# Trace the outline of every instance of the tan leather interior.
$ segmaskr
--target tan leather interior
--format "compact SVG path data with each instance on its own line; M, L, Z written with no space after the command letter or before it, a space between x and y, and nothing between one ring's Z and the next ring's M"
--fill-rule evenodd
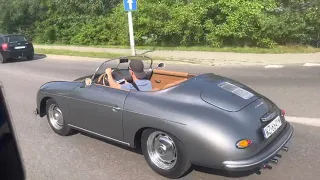
M157 91L169 88L189 79L190 78L195 76L195 75L184 72L180 72L174 71L164 70L154 69L152 73L150 81L151 81L153 89L150 91ZM98 79L96 83L94 84L103 86L102 84L98 83L102 79L103 75L103 73Z
M154 88L150 91L158 91L162 89L159 88Z
M162 89L166 89L170 87L174 86L182 82L187 80L187 78L183 79L182 79L168 84L163 87Z
M172 71L155 69L154 71L153 69L153 74L151 78L151 82L153 87L153 91L155 91L168 88L178 84L194 76L195 75L188 74L190 73Z

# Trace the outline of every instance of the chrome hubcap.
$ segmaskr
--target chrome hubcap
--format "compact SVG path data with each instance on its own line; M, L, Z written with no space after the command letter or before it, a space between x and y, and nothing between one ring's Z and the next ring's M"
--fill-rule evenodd
M176 147L173 140L166 134L162 132L158 131L157 132L153 132L149 137L147 141L147 148L148 154L152 162L158 167L165 170L171 169L176 164L177 158L177 152Z
M53 104L51 105L50 106L48 111L49 119L51 124L55 129L60 130L63 128L63 116L61 111L60 108Z

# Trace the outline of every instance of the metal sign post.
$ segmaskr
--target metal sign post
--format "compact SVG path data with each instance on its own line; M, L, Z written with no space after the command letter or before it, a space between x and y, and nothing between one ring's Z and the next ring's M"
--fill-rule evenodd
M133 28L132 15L132 11L138 10L137 9L137 4L136 0L123 0L124 6L124 10L128 12L128 17L129 33L130 39L131 53L133 56L136 55L135 50L135 48Z

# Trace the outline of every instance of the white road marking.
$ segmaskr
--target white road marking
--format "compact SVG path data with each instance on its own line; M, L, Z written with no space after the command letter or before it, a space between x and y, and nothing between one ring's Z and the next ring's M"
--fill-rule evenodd
M299 117L295 117L285 116L286 120L289 122L290 122L306 125L311 126L320 127L320 118L311 118Z
M320 66L320 63L306 63L302 66L308 66L306 67L315 66Z
M283 68L285 66L281 65L269 65L265 66L265 68Z

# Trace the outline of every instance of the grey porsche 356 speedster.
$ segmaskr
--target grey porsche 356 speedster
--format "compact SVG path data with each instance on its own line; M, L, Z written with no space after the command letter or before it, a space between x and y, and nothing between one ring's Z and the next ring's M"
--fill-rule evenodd
M153 60L145 56L151 62L149 67L145 66L146 78L150 80L153 87L153 91L127 91L109 87L105 72L106 68L115 65L112 72L114 79L119 83L131 80L128 66L129 62L141 57L133 56L108 60L102 63L93 74L79 78L73 81L52 81L42 85L37 94L37 107L35 111L40 117L47 116L48 122L54 132L62 136L70 135L75 131L81 131L134 148L141 148L147 162L154 171L163 176L170 178L177 178L183 175L194 165L229 171L241 171L270 167L269 162L276 163L281 156L279 151L288 151L287 144L293 133L293 128L285 119L285 111L281 109L268 98L239 82L213 73L193 74L164 70L164 63L160 63L156 69L152 68Z

